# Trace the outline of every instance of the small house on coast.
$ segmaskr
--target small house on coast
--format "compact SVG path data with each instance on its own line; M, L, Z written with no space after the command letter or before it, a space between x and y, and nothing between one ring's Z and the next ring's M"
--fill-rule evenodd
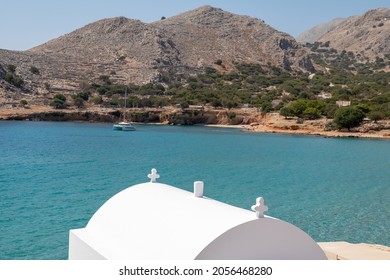
M296 226L281 220L263 214L268 209L261 197L257 198L256 204L252 206L252 211L232 206L203 196L204 183L199 181L194 183L194 193L190 192L165 184L157 182L159 175L156 170L152 169L149 182L130 187L116 194L101 206L84 228L70 230L69 239L69 259L101 259L118 260L123 259L146 260L150 259L159 260L244 260L267 259L273 260L308 259L326 259L324 252L312 238Z

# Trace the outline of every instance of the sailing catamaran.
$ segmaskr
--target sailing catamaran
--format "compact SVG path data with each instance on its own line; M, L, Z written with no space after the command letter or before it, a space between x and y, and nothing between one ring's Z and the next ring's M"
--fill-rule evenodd
M120 122L113 125L113 129L115 130L130 131L134 131L136 130L132 123L127 121L126 118L126 110L125 112L127 105L127 89L126 87L125 94L125 109L122 114L123 116L123 120Z

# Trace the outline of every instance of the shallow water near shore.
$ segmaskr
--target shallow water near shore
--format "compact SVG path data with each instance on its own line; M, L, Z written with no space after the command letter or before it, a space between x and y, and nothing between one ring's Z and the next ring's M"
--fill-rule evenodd
M156 168L161 176L159 181L191 191L194 181L201 180L205 181L205 196L249 210L258 196L263 196L269 208L267 214L290 222L304 230L317 241L340 241L375 243L390 246L390 171L390 140L342 139L289 135L241 133L238 129L206 127L185 127L138 125L135 132L113 131L110 124L35 122L0 122L0 259L67 259L69 229L84 227L97 209L110 197L131 185L148 181L147 175L151 168Z

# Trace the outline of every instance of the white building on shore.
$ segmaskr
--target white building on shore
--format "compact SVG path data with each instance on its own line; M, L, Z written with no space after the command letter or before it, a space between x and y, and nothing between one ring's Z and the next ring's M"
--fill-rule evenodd
M265 259L275 260L280 259L326 259L324 252L313 239L300 229L289 223L264 215L267 209L262 198L258 198L251 211L229 205L203 196L203 182L194 182L194 193L156 182L159 176L153 168L149 176L150 182L129 187L110 198L92 217L85 228L70 230L69 243L69 259L101 259L118 260L122 259L145 260L156 260L233 259L242 260Z

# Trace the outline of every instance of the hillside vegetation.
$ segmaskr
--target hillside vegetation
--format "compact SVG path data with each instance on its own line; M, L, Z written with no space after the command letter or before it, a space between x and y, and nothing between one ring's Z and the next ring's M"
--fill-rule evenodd
M124 94L126 88L128 93L127 106L132 107L145 107L178 106L185 108L191 105L195 105L230 108L245 107L257 107L264 113L281 110L287 116L294 116L313 119L323 116L332 118L337 108L336 101L350 101L352 105L359 108L367 115L374 112L382 118L390 118L390 72L378 71L381 67L390 65L390 55L376 63L361 65L354 60L352 55L343 52L339 54L331 52L329 56L317 48L321 52L313 53L313 59L320 65L324 66L324 71L318 71L314 74L298 71L288 71L275 67L265 68L257 64L248 64L236 63L233 70L224 73L224 65L222 60L216 60L214 67L206 67L204 72L194 75L177 75L167 72L162 74L160 83L150 83L139 86L132 84L127 85L113 84L108 76L101 76L100 82L85 85L85 95L90 96L93 101L108 107L120 107L124 105Z
M27 108L31 106L44 106L59 110L73 109L84 110L95 108L118 110L124 107L158 109L169 106L173 108L204 110L204 108L223 109L253 108L258 113L278 112L286 118L297 118L300 122L306 119L335 118L337 123L328 126L328 130L342 127L351 128L350 124L344 124L340 118L354 117L359 123L351 122L352 126L358 125L364 117L376 121L390 118L390 52L387 45L389 34L388 8L371 11L360 17L349 18L320 38L331 40L302 45L287 34L276 31L261 20L232 14L212 7L206 6L177 16L147 24L122 17L98 21L25 52L0 51L0 101L3 106ZM351 26L357 22L360 32L363 26L370 26L367 32L355 33L359 43L348 45L345 49L335 36L337 30L342 33L348 27L355 34ZM369 52L356 50L364 45L361 40L372 42ZM339 108L348 105L350 110Z

